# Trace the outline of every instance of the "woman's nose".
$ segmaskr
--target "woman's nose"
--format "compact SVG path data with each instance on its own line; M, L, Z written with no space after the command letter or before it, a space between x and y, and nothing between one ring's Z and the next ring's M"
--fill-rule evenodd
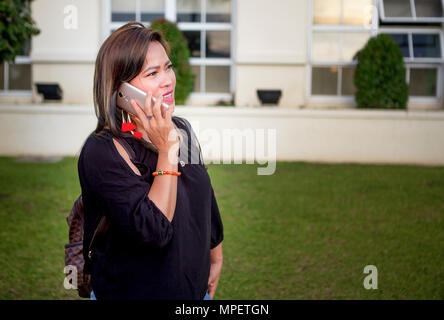
M171 85L173 82L172 76L169 74L165 72L162 77L161 81L161 85L162 87L171 86Z

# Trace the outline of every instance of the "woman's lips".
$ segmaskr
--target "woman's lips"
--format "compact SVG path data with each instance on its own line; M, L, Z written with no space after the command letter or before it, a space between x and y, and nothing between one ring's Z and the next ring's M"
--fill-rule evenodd
M163 97L163 101L168 104L170 104L174 102L174 92L172 91L171 93L164 96Z

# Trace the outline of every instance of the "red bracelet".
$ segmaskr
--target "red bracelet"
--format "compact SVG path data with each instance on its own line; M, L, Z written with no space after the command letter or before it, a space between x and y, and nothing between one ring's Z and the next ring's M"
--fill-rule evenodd
M161 171L156 171L152 173L152 176L165 175L169 175L167 174L171 175L180 176L181 174L181 172L167 171L159 170Z

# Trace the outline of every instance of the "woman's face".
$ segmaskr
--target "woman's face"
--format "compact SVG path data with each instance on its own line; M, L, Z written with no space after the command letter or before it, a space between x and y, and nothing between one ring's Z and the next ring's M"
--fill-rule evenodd
M175 108L174 96L174 92L176 84L176 79L172 64L163 46L158 41L154 41L150 43L145 60L144 64L139 74L128 83L147 93L152 92L153 96L156 97L160 95L163 96L163 101L171 107Z

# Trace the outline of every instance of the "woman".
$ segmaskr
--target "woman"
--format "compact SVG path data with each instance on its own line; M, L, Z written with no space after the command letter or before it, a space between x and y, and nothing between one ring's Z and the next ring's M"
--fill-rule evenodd
M188 121L172 115L174 108L175 73L168 57L168 48L161 35L139 23L133 22L123 26L111 34L103 44L97 56L94 79L94 103L98 122L96 130L86 140L79 157L78 168L84 206L84 243L89 243L102 216L106 217L109 222L109 227L103 236L94 241L92 260L88 259L87 245L84 245L85 272L91 274L92 298L103 299L213 299L218 283L222 266L222 251L223 227L211 182L201 158L197 161L189 161L191 154L200 153L200 148ZM115 104L115 92L122 82L127 82L147 93L147 98L143 106L131 100L137 115L129 115ZM134 152L134 160L119 141L122 137ZM125 128L129 119L136 128ZM162 101L169 105L168 110L161 106ZM168 173L161 175L154 175L161 170ZM157 97L156 103L152 103L151 96Z

